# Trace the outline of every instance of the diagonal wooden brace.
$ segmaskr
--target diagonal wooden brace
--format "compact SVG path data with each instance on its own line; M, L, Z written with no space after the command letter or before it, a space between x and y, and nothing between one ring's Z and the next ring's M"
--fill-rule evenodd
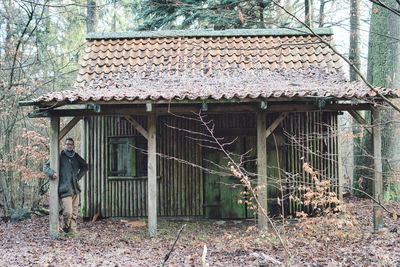
M370 126L365 120L357 111L348 109L348 111L351 116L366 130L372 135L372 131L370 127L368 126Z
M130 116L127 115L123 117L140 133L148 140L148 134L147 130L142 127L137 121Z
M60 132L59 137L59 141L61 141L72 128L84 117L79 116L72 118L69 122Z
M286 117L288 114L289 113L285 112L283 113L270 125L266 131L266 138L268 138L268 137L277 127Z

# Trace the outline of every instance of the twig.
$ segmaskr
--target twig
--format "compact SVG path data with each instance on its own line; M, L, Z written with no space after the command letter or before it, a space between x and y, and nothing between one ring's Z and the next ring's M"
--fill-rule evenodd
M179 238L182 231L186 226L186 224L182 225L182 226L178 232L176 239L173 244L170 250L165 256L164 261L161 266L162 267L164 267L165 264L169 258L174 248L174 247L176 244Z
M343 188L348 188L346 189L354 190L363 194L369 198L375 203L381 207L383 208L383 210L390 214L390 216L394 217L394 212L389 211L380 201L380 200L375 199L374 197L370 195L366 192L363 190L352 187L347 186L343 186Z

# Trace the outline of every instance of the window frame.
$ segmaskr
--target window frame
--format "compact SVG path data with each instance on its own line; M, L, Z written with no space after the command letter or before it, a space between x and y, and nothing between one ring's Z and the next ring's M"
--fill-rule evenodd
M146 162L144 170L139 170L137 165L138 161L138 153L143 153L138 149L134 147L137 147L137 139L141 138L141 136L135 135L123 135L119 136L107 136L107 160L106 164L107 168L107 180L139 180L148 178L147 171L147 156L145 162ZM111 146L113 139L128 139L129 141L125 143L132 146L131 149L132 156L130 157L131 161L131 166L135 166L133 170L131 170L131 175L123 175L119 176L111 173L112 172L111 168L113 153ZM138 172L145 172L147 175L138 175L137 176ZM147 149L147 142L145 148L143 149ZM118 144L118 141L114 142ZM118 152L117 155L118 158Z

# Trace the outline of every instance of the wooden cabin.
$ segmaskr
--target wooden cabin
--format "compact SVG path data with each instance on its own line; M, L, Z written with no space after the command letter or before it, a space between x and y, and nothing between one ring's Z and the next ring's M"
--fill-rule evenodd
M373 110L374 122L379 121L379 111L372 107L381 100L363 84L346 82L338 57L326 44L333 45L331 29L315 29L321 40L304 29L294 30L249 29L217 31L200 30L115 33L93 33L89 35L74 90L47 94L27 103L35 106L34 116L51 116L53 166L57 166L58 140L80 120L84 121L82 139L84 143L82 155L89 162L90 170L83 180L82 203L83 216L89 218L97 214L103 217L148 217L150 235L155 235L157 216L239 219L254 217L254 210L237 202L243 187L230 185L241 183L226 168L228 164L227 156L219 150L214 149L208 144L209 133L198 119L199 111L208 122L213 121L213 135L227 143L226 150L246 157L242 165L258 184L268 183L267 191L260 192L261 201L271 215L280 213L281 209L278 198L292 190L302 181L309 179L302 168L305 161L331 181L331 190L341 193L341 176L338 141L338 115L345 111L352 113L359 122L365 123L356 110ZM306 208L293 201L286 200L283 204L287 215ZM74 117L60 133L58 117ZM64 109L62 106L84 104L85 108ZM397 95L394 91L386 90L381 93L389 97ZM379 142L380 135L377 131L373 142ZM279 187L284 178L286 187ZM53 185L53 197L57 188Z

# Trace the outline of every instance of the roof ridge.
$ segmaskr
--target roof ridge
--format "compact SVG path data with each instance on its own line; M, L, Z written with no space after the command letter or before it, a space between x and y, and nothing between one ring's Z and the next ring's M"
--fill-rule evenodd
M149 31L114 32L93 32L88 34L86 40L105 39L129 39L152 38L156 38L169 37L173 38L184 37L218 37L223 36L229 37L252 36L303 36L312 35L311 31L306 28L295 28L291 29L283 28L277 29L239 29L217 30L200 29L196 30L171 30ZM333 32L331 28L316 28L312 30L319 35L333 35Z

